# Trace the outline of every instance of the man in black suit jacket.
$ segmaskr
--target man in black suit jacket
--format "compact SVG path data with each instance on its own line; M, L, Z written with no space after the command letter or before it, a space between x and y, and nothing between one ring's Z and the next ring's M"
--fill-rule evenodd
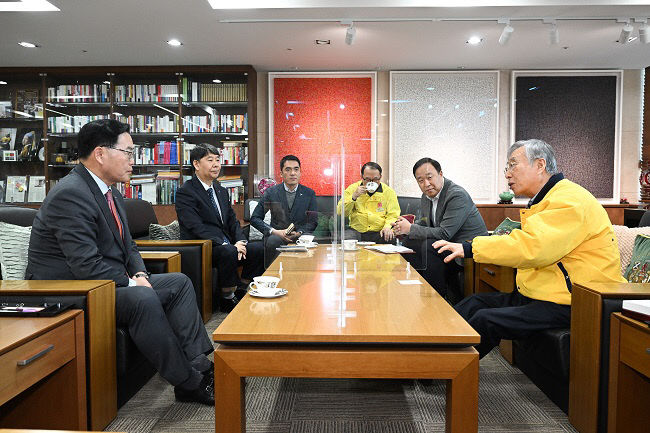
M280 168L283 182L266 190L251 216L251 225L264 234L265 250L265 266L267 267L279 255L275 248L295 241L301 234L313 232L317 225L318 218L315 192L311 189L300 184L300 161L295 155L285 155L280 162ZM264 222L264 216L268 211L272 212L270 225ZM294 225L293 230L287 234L286 230L292 222Z
M221 169L219 150L210 144L200 144L190 151L190 160L196 174L177 190L175 206L180 228L181 239L211 239L213 248L213 263L217 268L219 286L221 290L220 309L225 312L230 312L239 301L234 292L245 280L249 281L254 277L263 274L262 246L255 243L248 245L236 215L232 208L227 190L216 181ZM239 263L243 264L242 281L236 273Z
M181 273L148 275L141 257L130 235L122 197L113 184L128 181L131 175L134 145L129 133L129 125L106 119L90 122L82 127L78 136L79 164L50 191L39 210L33 223L28 255L26 279L101 279L114 280L116 284L115 299L116 322L127 327L136 346L166 380L175 386L176 398L182 401L195 401L214 405L212 362L205 356L213 351L213 347L202 323L191 281Z
M484 222L473 201L465 189L444 177L439 162L430 158L422 158L416 162L413 168L413 174L422 192L420 216L413 225L403 217L399 217L394 226L395 234L406 236L405 245L413 249L417 254L406 254L405 257L440 294L445 297L453 304L463 297L458 286L448 284L455 281L454 275L463 269L457 262L444 263L443 258L432 248L432 243L438 240L447 240L452 242L471 241L474 237L487 235L487 230Z

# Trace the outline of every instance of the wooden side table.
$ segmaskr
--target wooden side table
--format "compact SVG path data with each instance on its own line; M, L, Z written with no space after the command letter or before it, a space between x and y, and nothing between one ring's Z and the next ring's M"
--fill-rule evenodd
M140 254L145 263L150 262L160 262L164 264L164 268L166 273L181 272L181 254L177 251L141 251Z
M23 428L51 428L81 430L87 430L85 359L84 328L84 314L82 310L72 310L53 317L0 317L0 406L0 426Z
M115 310L115 282L108 280L0 280L0 296L84 296L86 301L85 316L87 383L87 401L88 428L92 430L103 430L115 417L117 413L116 335Z
M610 362L609 381L608 433L650 433L650 424L647 411L650 407L650 327L643 323L624 316L620 313L614 313L611 318Z

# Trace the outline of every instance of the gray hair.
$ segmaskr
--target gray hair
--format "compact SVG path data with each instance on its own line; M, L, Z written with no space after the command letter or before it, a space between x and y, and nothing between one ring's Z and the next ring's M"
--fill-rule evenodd
M546 162L546 171L551 175L558 173L557 164L553 149L549 144L542 140L536 139L530 139L526 140L520 140L511 145L507 154L508 160L514 151L521 147L525 148L526 156L530 165L537 159L544 159Z

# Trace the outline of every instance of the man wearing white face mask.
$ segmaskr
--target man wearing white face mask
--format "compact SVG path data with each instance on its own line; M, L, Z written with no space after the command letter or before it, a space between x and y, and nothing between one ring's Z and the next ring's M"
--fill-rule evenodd
M350 227L346 234L346 238L383 243L392 241L395 237L392 226L400 214L400 208L395 191L386 184L381 182L382 169L376 162L366 162L361 169L361 175L362 179L346 188L343 199L337 204L337 214L341 215L344 206L345 216L349 217Z

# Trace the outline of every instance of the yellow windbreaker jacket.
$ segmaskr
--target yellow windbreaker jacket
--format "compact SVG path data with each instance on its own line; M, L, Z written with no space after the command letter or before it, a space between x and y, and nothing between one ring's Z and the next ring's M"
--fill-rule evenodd
M474 261L502 265L517 268L516 282L520 293L530 298L567 305L571 303L571 283L604 282L626 282L620 272L620 258L617 240L605 209L586 189L566 179L562 179L553 185L539 202L529 208L520 211L522 227L513 231L507 236L476 237L471 245Z
M356 201L352 201L352 194L363 181L359 181L347 187L344 192L345 214L350 220L350 227L355 230L362 233L369 232L379 232L385 227L390 227L400 214L400 208L395 191L383 182L381 184L382 191L377 191L371 196L364 194L358 197ZM337 214L341 214L342 203L340 199L337 208Z

